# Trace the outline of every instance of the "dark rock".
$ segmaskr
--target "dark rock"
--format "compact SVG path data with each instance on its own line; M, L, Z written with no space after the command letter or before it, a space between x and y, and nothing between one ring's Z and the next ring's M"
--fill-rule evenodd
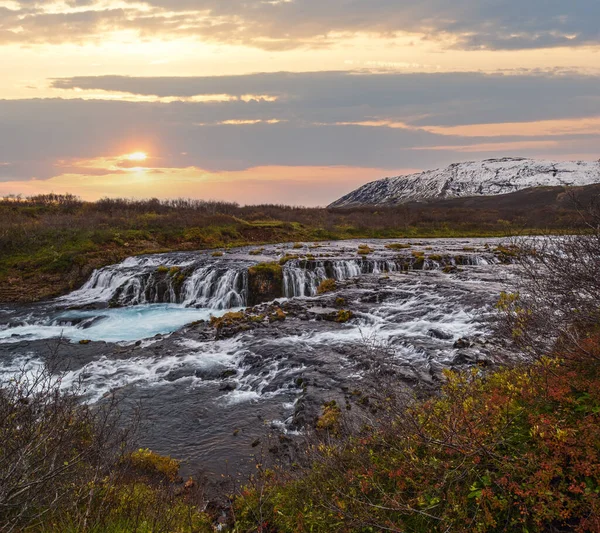
M470 348L472 345L471 341L467 339L463 338L461 338L456 341L453 346L456 349Z
M434 338L442 340L450 340L454 337L453 336L452 334L439 329L435 329L433 328L428 331L429 335Z

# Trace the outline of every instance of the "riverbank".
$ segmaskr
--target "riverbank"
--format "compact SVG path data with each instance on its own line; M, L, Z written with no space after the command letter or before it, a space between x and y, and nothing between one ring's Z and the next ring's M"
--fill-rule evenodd
M320 242L328 240L463 237L487 237L580 231L585 228L576 209L566 203L553 203L549 200L542 203L509 207L506 199L495 207L487 198L466 204L464 199L456 205L450 203L370 209L336 210L298 208L270 205L242 207L233 204L190 201L159 202L151 201L105 200L94 203L81 202L69 196L51 196L20 201L8 200L0 202L0 302L34 302L62 295L81 286L94 270L123 260L128 257L152 253L214 249L217 254L221 250L240 246L290 242Z

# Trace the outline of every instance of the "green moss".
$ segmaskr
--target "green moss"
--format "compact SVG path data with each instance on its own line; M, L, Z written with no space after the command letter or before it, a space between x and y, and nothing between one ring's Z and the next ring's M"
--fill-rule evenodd
M334 435L338 435L341 428L341 422L342 412L335 400L324 403L322 415L317 419L316 426L317 430L330 433Z
M345 323L352 319L354 317L354 313L352 311L346 310L339 310L335 321L339 323Z
M163 477L170 482L174 482L178 476L180 465L178 461L166 456L162 456L153 452L148 449L139 449L129 455L126 460L129 465L135 469L144 473L154 476L158 475Z
M225 327L231 326L246 319L246 314L242 311L237 312L230 312L220 317L211 316L210 321L211 326L217 329L221 329Z
M286 313L280 308L277 308L273 313L269 315L269 322L276 322L285 321L287 317Z
M367 255L373 253L374 250L367 245L365 244L363 244L358 247L358 254L361 255Z
M212 257L218 258L216 257L221 257L225 254L224 253L220 251L217 251L212 253Z
M317 294L323 294L337 290L337 284L335 279L329 278L327 279L326 279L320 283L317 290Z
M278 279L283 279L283 272L281 264L273 262L268 263L261 263L257 265L250 267L249 272L252 275L269 274Z
M283 266L289 262L295 260L299 259L299 255L287 254L285 256L280 259L279 263L282 267Z
M390 243L385 246L385 248L392 250L401 250L411 248L411 244L397 243Z

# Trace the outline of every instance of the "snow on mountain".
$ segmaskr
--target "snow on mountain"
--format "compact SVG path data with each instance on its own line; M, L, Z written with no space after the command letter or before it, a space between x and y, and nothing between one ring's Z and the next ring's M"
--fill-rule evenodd
M532 187L551 186L581 186L600 183L600 161L580 161L562 162L520 158L504 158L454 164L445 169L433 170L411 175L387 178L366 184L331 204L330 208L355 207L365 205L390 205L448 198L474 196L488 196L505 194Z

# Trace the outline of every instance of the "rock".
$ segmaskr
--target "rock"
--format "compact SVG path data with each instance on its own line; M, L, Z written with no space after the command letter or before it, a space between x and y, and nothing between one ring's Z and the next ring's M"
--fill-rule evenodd
M470 348L472 345L471 341L467 339L463 338L461 338L456 341L453 346L456 349Z
M463 349L456 355L452 361L452 365L459 366L468 365L472 365L476 364L480 357L480 353L475 350L467 349Z
M262 263L252 267L248 271L248 304L252 306L282 297L284 293L283 288L283 271L281 265L274 263Z
M433 329L429 329L428 333L431 337L442 340L450 340L454 337L453 336L452 334L439 329L431 328Z

